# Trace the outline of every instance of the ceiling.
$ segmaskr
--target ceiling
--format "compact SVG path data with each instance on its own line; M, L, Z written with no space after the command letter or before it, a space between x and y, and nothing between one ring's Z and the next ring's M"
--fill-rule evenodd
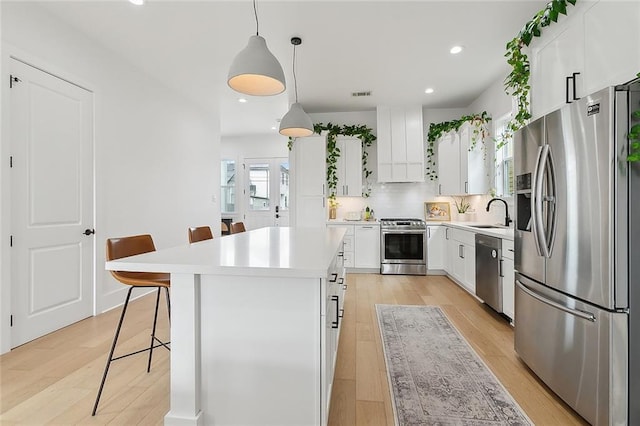
M149 0L142 6L135 6L125 1L49 1L41 4L51 13L120 55L135 66L212 112L220 110L222 135L261 134L270 133L295 97L292 70L292 36L300 36L304 42L296 48L296 71L299 100L307 112L338 112L372 110L383 104L420 104L429 108L466 107L496 79L504 77L509 70L504 57L505 45L536 12L544 7L547 1L452 1L257 1L259 32L282 65L287 79L287 90L283 94L271 97L245 96L249 102L239 103L240 95L225 85L228 68L237 52L245 47L250 35L255 34L256 26L251 1L169 1ZM461 54L451 55L448 50L454 45L465 46ZM353 98L351 92L372 91L372 96ZM428 95L423 91L430 86L436 91Z

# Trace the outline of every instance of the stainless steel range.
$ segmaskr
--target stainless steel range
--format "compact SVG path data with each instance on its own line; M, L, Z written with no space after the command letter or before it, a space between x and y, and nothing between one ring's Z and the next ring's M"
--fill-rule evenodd
M427 257L426 228L425 223L422 219L412 218L385 218L380 220L381 226L381 274L420 275L426 275L427 269Z

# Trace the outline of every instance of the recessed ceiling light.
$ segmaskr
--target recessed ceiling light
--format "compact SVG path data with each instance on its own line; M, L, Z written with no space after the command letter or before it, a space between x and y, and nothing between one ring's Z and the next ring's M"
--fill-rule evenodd
M463 47L461 46L454 46L450 49L450 53L452 54L456 54L460 53L463 49Z
M272 126L271 129L271 130L275 130L278 128L276 126Z
M240 98L239 97L238 102L243 103L244 103L248 102L246 98Z
M432 88L427 88L425 91L426 94L430 94L434 92L434 89Z
M129 0L129 2L135 5L142 5L144 4L144 0Z

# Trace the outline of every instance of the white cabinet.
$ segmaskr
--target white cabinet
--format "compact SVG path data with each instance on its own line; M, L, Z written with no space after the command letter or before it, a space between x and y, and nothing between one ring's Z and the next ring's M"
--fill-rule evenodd
M298 227L308 227L323 226L327 219L326 202L326 154L326 136L315 135L308 137L296 139L290 154L291 166L291 183L294 195L291 205L291 225Z
M355 225L355 268L380 268L380 229L379 225Z
M640 68L640 28L640 1L609 1L601 0L597 2L578 2L575 7L568 7L568 17L561 17L558 22L544 29L540 38L534 38L531 47L531 112L534 119L552 111L573 100L590 94L611 85L621 84L633 79Z
M347 230L343 242L343 263L345 268L353 268L355 264L354 260L354 251L355 245L354 236L354 225L348 224L328 224L327 227L340 227Z
M353 196L362 197L362 144L360 140L356 138L346 138L338 137L336 141L340 154L336 164L338 181L336 191L336 196Z
M441 137L438 142L438 172L439 186L438 190L440 195L484 194L488 192L489 186L489 177L481 135L474 132L475 127L467 122L462 125L458 132L451 132Z
M403 108L399 107L377 106L377 148L378 182L423 182L425 173L424 164L424 140L422 120L422 105Z
M446 272L456 281L472 294L475 294L475 232L466 231L456 228L449 228L446 232L446 251L447 259L445 265Z
M360 269L374 269L379 270L380 266L380 228L378 223L367 224L329 223L327 227L341 227L347 230L344 240L344 256L343 260L345 268Z
M513 320L515 317L515 304L514 300L515 296L515 285L514 262L514 245L513 241L502 239L502 257L501 270L502 280L503 302L502 310L504 314Z
M427 225L427 269L429 274L432 271L440 271L445 270L445 262L446 254L445 256L446 244L445 235L446 227L438 225Z

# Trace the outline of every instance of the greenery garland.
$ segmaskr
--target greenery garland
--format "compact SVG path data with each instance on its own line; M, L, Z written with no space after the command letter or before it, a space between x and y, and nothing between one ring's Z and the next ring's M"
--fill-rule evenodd
M505 80L504 85L506 93L516 98L517 106L517 113L506 126L507 132L502 138L511 138L514 132L523 127L531 117L529 110L530 72L530 64L527 56L522 50L531 43L533 37L541 37L541 28L549 26L553 22L557 22L560 14L567 15L567 4L575 5L577 0L552 0L529 21L525 24L516 37L507 43L505 56L512 70Z
M370 147L376 139L371 128L364 125L335 125L330 122L326 124L320 123L314 124L314 133L320 134L324 131L328 132L327 135L327 156L326 160L327 168L327 180L329 191L329 201L335 203L338 178L336 162L340 156L340 149L338 148L336 139L338 135L342 135L360 138L362 149L362 172L366 189L362 193L362 197L370 197L371 189L368 183L368 179L373 172L368 168L368 157L369 153L366 148ZM293 145L293 138L290 137L288 143L289 150L291 150Z
M470 122L473 127L470 150L474 149L478 140L481 140L484 144L484 139L490 134L487 125L492 120L486 110L482 112L470 115L466 115L456 120L447 121L443 122L430 124L427 136L426 165L426 177L433 181L437 179L437 174L435 158L435 142L443 135L452 131L458 131L465 122Z

